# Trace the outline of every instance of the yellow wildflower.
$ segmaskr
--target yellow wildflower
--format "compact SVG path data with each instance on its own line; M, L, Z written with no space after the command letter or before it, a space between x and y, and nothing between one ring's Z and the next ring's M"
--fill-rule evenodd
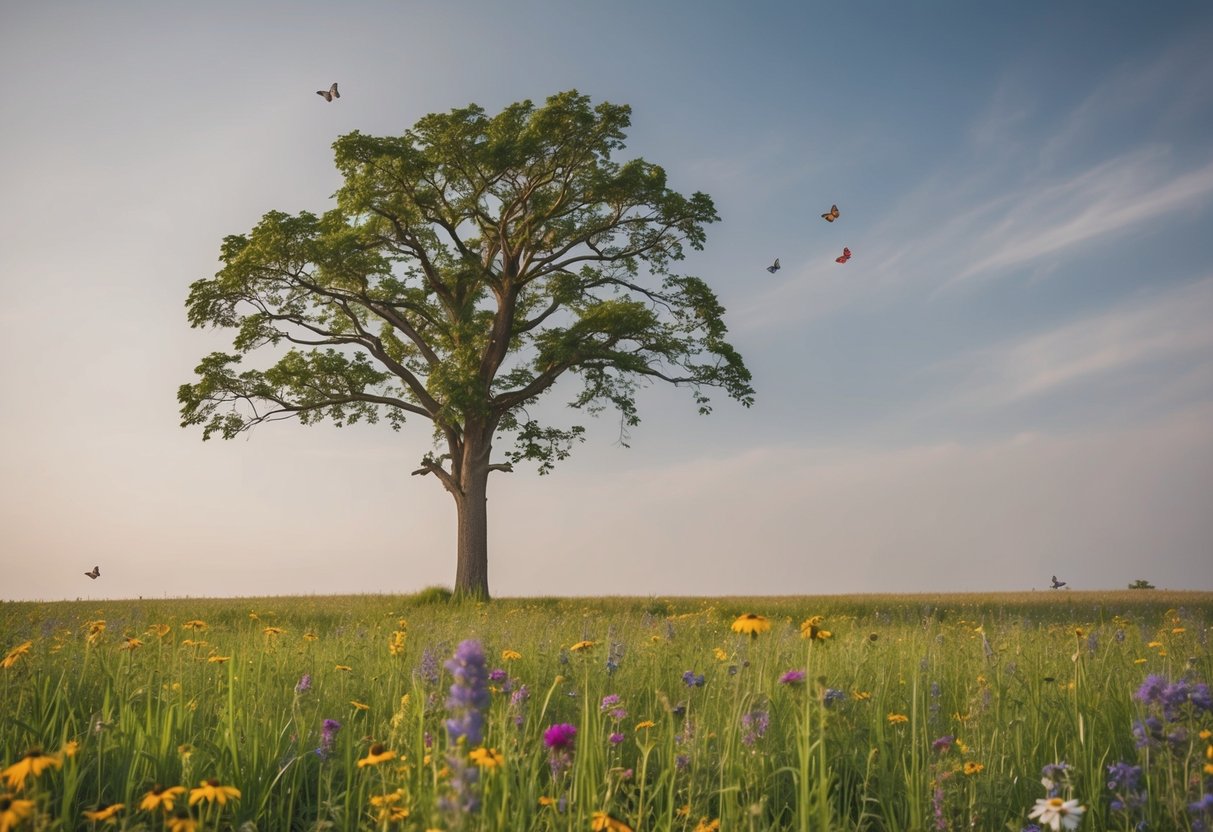
M970 761L965 761L963 769L963 773L967 776L971 776L981 772L984 768L984 765L978 762Z
M363 711L368 711L370 706L367 704L360 702L356 700L351 700L350 703L356 710Z
M167 813L173 811L176 798L186 792L185 786L164 787L156 783L151 790L144 795L139 808L146 811L153 811L157 809L162 809Z
M872 693L867 691L852 690L852 697L858 701L866 701L871 699Z
M20 822L31 817L35 807L34 802L29 800L20 800L10 793L0 794L0 830L6 831L15 828Z
M720 823L719 819L714 819L710 820L705 817L701 819L693 830L693 832L719 832L720 827Z
M208 629L208 625L202 620L195 619L187 621L182 625L184 628L196 631L204 631Z
M771 625L768 619L761 615L750 613L746 613L736 618L731 625L731 629L735 632L749 635L753 638L756 638L758 634L769 631Z
M380 743L374 743L369 747L367 757L360 759L357 764L359 768L370 766L376 766L382 763L396 758L396 752L388 750Z
M577 642L570 647L571 652L583 652L588 650L595 646L597 642L586 640Z
M504 765L505 759L503 755L495 749L480 747L469 752L469 758L481 768L489 769L493 769Z
M636 730L649 729L655 727L655 723L651 720L643 720L645 721L638 722L636 726Z
M218 779L211 778L201 782L198 788L191 789L188 801L189 805L193 806L204 800L209 803L216 802L223 806L229 799L234 800L241 798L241 791L235 787L222 785Z
M887 715L887 721L891 724L903 724L908 722L909 720L908 716L899 713L891 712Z
M612 817L605 812L597 811L592 814L591 823L591 829L595 832L634 832L627 824Z
M37 747L31 749L17 762L9 766L0 774L7 782L9 788L19 792L24 786L26 779L31 776L38 777L48 768L62 768L62 761L59 755L47 754Z
M9 650L3 660L0 660L0 666L6 669L10 668L15 665L18 660L27 654L32 646L33 641L27 641Z
M713 653L716 660L723 662L729 660L729 655L726 651L719 647L715 647Z
M501 657L503 661L515 661L521 659L522 655L517 651L510 649L506 649L501 652Z
M346 665L340 664L335 665L335 670L339 671L348 672L352 672L352 667Z
M283 628L275 626L266 626L262 631L264 635L271 637L283 634L286 632Z
M143 642L137 638L131 637L124 637L125 642L120 649L132 651L143 646Z
M148 628L147 633L155 636L159 638L164 638L172 629L170 625L164 624L153 624Z
M103 807L92 811L84 810L83 815L87 820L96 821L114 822L117 813L124 808L124 804L118 803Z
M217 663L221 664L227 662L232 657L228 656L210 655L207 660L210 663Z

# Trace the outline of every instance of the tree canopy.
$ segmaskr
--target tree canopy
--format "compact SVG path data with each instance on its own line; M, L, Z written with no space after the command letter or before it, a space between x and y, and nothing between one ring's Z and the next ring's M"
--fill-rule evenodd
M584 426L540 424L526 410L566 375L579 380L568 404L588 412L614 407L627 427L638 425L636 389L651 380L687 387L704 414L710 412L709 388L718 388L748 407L753 401L750 372L726 338L723 309L705 281L670 271L687 247L702 249L706 225L719 219L709 196L696 192L687 198L667 187L665 170L640 158L616 163L611 155L623 147L631 110L570 91L551 96L542 107L523 100L492 117L475 105L426 116L400 137L374 137L355 131L334 142L336 164L345 179L333 209L322 214L268 212L250 233L224 238L217 275L192 283L187 303L190 325L234 329L233 351L208 354L196 369L198 379L178 389L183 426L202 426L203 437L232 438L258 424L285 418L342 425L385 418L397 430L410 415L433 423L436 450L425 453L415 474L433 474L455 498L459 517L457 592L487 595L486 537L483 506L487 473L527 460L546 474L582 436ZM241 369L244 355L277 347L283 354L266 369ZM489 460L498 433L513 438L503 463Z

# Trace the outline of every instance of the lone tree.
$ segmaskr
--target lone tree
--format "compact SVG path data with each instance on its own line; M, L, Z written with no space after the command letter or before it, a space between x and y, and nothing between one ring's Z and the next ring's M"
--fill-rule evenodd
M567 456L585 428L541 425L526 411L565 374L581 379L569 405L593 413L616 407L624 430L638 423L635 395L639 385L653 379L689 388L702 413L711 412L706 388L720 388L747 407L754 401L750 372L729 342L717 297L701 279L670 272L686 245L702 249L705 224L719 220L710 197L698 192L687 198L666 187L664 169L639 159L617 164L610 155L623 147L631 110L568 91L551 97L543 107L517 102L492 118L476 105L424 117L401 137L373 137L355 131L334 142L336 163L345 180L333 209L321 215L268 212L249 234L225 237L216 277L192 283L187 303L190 325L233 328L233 353L212 352L196 367L197 381L178 388L183 426L202 425L204 441L217 432L228 440L261 423L292 417L307 425L329 418L338 426L383 418L397 431L410 415L432 421L435 450L425 453L415 474L432 474L454 498L457 511L457 594L488 597L486 488L489 474L524 460L536 462L542 475ZM244 354L285 344L287 349L268 370L239 369ZM502 462L490 461L497 434L514 438Z

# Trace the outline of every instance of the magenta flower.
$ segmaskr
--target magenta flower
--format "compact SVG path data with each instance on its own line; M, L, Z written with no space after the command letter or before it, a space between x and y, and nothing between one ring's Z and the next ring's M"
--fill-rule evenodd
M785 685L799 685L804 683L806 676L805 671L794 669L786 672L778 679L779 683Z
M612 732L608 738L609 742L613 745L617 745L621 743L625 740L625 735L621 733L617 732Z
M551 726L544 732L544 742L547 747L556 750L563 750L571 748L577 731L576 727L567 723L559 723Z

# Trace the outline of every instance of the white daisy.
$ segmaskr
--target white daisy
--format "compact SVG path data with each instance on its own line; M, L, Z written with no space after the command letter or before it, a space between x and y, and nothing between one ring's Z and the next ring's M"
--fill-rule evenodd
M1056 832L1062 829L1069 830L1077 829L1080 824L1085 808L1079 804L1078 799L1062 800L1059 796L1045 799L1037 799L1034 807L1030 813L1029 818L1038 820Z

